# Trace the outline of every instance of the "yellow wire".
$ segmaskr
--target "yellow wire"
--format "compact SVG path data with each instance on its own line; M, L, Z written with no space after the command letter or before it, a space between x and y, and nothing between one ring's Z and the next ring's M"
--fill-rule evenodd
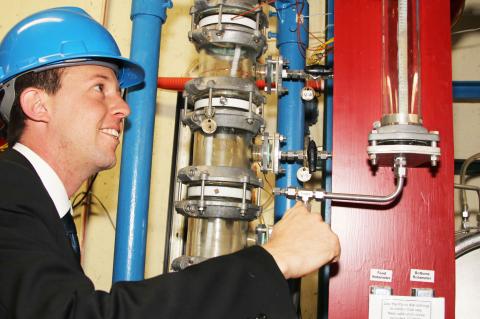
M334 42L334 38L332 36L332 38L317 47L314 48L315 52L311 55L310 59L309 64L316 64L320 63L322 58L323 58L322 54L325 50L328 45L333 43Z

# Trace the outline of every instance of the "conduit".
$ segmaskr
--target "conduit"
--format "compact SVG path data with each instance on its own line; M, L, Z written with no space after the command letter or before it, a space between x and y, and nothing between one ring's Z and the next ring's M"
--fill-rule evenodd
M131 114L126 122L123 142L118 201L117 226L116 232L113 277L113 282L142 280L144 277L150 184L154 126L156 104L158 68L160 51L161 28L166 19L166 9L172 7L172 2L168 0L133 0L131 18L133 23L132 30L131 59L140 64L145 70L145 80L143 86L127 94L127 101L131 108ZM147 33L152 41L146 41L145 37Z
M180 92L184 90L185 84L194 78L182 77L158 77L157 82L157 88L176 91ZM318 91L322 91L324 87L324 80L306 80L306 85ZM262 90L265 88L266 84L264 80L257 80L256 83L258 89ZM271 86L275 87L275 83Z

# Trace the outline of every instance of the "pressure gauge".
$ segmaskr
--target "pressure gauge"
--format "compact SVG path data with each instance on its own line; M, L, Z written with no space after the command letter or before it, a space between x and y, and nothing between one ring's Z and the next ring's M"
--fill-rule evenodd
M297 179L302 182L306 182L310 180L312 176L309 171L308 167L302 167L297 170Z
M307 101L312 101L315 97L316 94L314 89L310 87L303 87L301 91L301 96L302 100Z

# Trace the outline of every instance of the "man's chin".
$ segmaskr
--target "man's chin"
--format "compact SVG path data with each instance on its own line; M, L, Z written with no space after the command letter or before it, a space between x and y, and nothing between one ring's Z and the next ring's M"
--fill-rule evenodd
M116 158L114 158L107 161L108 160L101 161L103 162L99 164L101 165L98 165L98 171L108 170L109 169L113 168L116 164Z

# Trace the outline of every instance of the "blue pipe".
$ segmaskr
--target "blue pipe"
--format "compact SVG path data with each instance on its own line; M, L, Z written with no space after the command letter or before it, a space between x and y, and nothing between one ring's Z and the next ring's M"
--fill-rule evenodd
M308 21L309 7L307 0L298 0L298 9L295 0L277 0L275 3L278 18L277 27L277 47L282 57L288 61L288 65L290 69L301 70L305 69L305 49L308 45L308 33L309 25ZM300 150L304 148L305 115L304 108L301 98L301 93L304 83L299 81L285 80L283 83L284 88L289 92L279 97L277 112L277 131L286 137L286 143L281 147L282 151L295 150ZM296 179L296 172L300 168L300 164L282 164L285 169L285 173L277 176L276 183L276 187L300 187L301 183ZM275 221L280 220L286 210L294 205L296 201L288 199L284 196L275 196ZM305 17L303 25L297 25L297 10ZM297 36L297 27L300 29Z
M480 102L480 81L453 81L453 100L456 102L466 101L473 102Z
M324 121L324 149L330 153L332 152L333 148L333 79L325 80L325 87L324 94L325 98ZM334 0L327 0L327 15L326 38L327 41L334 37L334 15L333 11L334 5ZM330 157L326 162L324 174L324 187L327 192L332 192L332 160ZM324 219L329 225L331 222L331 200L325 200L323 205L324 209ZM326 66L333 69L333 53L330 52L326 57Z
M146 235L148 216L151 167L157 88L157 80L160 49L161 29L166 19L166 9L172 7L171 0L133 0L131 18L133 22L131 50L130 57L145 69L145 84L134 91L128 93L127 101L131 108L131 114L126 122L125 132L123 140L116 231L113 276L113 282L142 280L144 276L146 247Z

